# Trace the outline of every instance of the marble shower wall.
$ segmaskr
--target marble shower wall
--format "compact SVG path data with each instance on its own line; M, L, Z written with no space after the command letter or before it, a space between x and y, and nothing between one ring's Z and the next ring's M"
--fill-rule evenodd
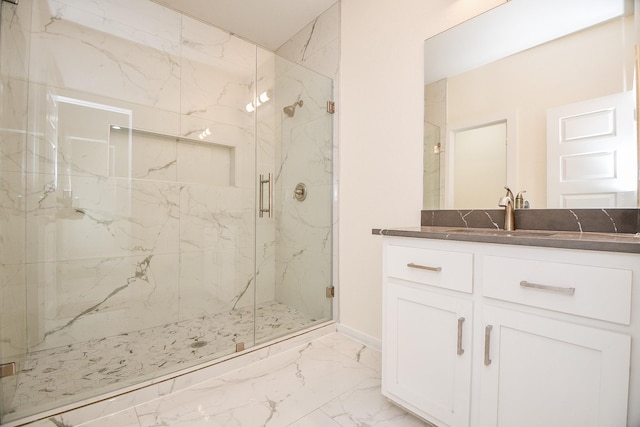
M280 47L276 51L277 55L335 80L338 76L340 57L340 1L337 2Z
M275 288L276 300L318 318L331 318L331 300L325 298L325 288L335 283L332 273L333 243L336 220L333 199L334 189L337 184L334 168L337 146L332 125L334 118L326 110L326 102L334 99L336 89L330 80L336 78L339 65L339 51L340 4L336 3L275 52L289 61L276 57L276 107L281 111L282 107L290 105L299 99L304 101L303 107L297 107L293 118L280 113L282 120L276 127L277 143L275 152L276 172L276 272ZM308 194L306 201L299 202L293 198L295 185L302 182L307 186ZM305 68L298 67L293 64L302 64Z
M43 349L146 328L254 304L255 119L244 109L256 90L256 46L149 1L21 0L18 6L2 3L2 94L0 162L1 267L2 271L2 360L24 353L29 346ZM274 299L273 283L258 294L262 302Z

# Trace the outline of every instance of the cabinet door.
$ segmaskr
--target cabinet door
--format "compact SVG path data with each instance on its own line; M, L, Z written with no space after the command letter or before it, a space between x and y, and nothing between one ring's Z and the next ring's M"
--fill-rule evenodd
M630 357L630 336L499 308L485 306L483 314L485 329L485 354L481 377L481 426L553 427L626 426Z
M440 425L459 426L468 426L469 418L471 362L472 302L428 291L423 288L386 281L385 286L383 345L383 368L382 391L387 397L425 419Z

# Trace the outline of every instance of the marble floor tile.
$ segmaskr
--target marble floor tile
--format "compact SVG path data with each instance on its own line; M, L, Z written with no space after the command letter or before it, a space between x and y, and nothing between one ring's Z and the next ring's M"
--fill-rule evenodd
M172 426L205 426L242 427L257 426L280 427L315 427L362 426L407 427L428 425L395 406L380 394L380 353L336 333L319 339L296 349L260 361L215 379L136 407L141 427Z
M294 351L286 352L175 394L167 399L160 399L137 408L143 427L181 424L187 426L213 425L228 426L287 426L314 410L320 405L328 402L369 378L377 376L375 371L357 362L316 341Z
M379 378L373 378L362 383L356 388L344 394L321 407L321 411L341 427L359 427L363 426L392 427L398 426L407 427L418 427L430 425L410 415L400 408L394 405L381 395L381 383Z
M234 352L236 343L243 342L250 346L254 339L254 317L252 311L245 309L238 309L212 315L101 339L39 351L34 351L27 355L23 368L18 375L18 384L11 406L6 413L17 418L82 400L201 363ZM255 341L261 342L320 322L303 313L282 304L271 302L257 307L255 319Z
M101 427L112 426L135 427L160 427L164 426L189 427L347 427L423 427L429 425L392 404L381 395L380 378L380 352L369 348L339 333L332 333L289 350L255 362L215 378L136 406L127 410L83 424L70 424L61 417L44 421L36 425L44 427Z
M293 423L288 427L340 427L340 424L337 423L321 410L316 410Z
M95 420L89 423L84 423L77 426L78 427L112 427L116 426L121 427L140 427L139 419L135 409L129 409L129 410L116 413L112 415Z

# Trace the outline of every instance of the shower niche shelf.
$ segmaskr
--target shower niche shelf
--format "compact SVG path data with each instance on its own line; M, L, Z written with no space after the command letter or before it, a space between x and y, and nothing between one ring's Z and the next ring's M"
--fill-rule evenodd
M197 183L218 186L236 186L238 181L236 162L236 146L206 139L212 134L208 128L201 132L197 138L186 137L130 127L126 127L112 124L109 128L109 175L114 177L138 179Z

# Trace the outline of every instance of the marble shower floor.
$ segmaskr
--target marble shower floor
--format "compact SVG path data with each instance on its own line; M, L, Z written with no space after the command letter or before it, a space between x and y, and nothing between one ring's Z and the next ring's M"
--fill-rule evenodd
M56 426L75 427L158 427L162 426L193 427L209 426L232 427L357 427L365 426L388 427L423 427L429 425L391 404L380 393L381 356L379 352L354 341L339 333L333 333L316 340L251 364L221 376L111 415L83 423L74 423L63 415L38 422L29 427L52 427Z
M238 309L209 316L87 342L44 350L31 352L24 363L24 369L18 373L16 393L7 412L15 416L49 409L141 382L232 353L238 342L253 343L253 315L249 309ZM256 341L261 342L318 323L317 319L282 304L271 302L258 307L256 313Z

